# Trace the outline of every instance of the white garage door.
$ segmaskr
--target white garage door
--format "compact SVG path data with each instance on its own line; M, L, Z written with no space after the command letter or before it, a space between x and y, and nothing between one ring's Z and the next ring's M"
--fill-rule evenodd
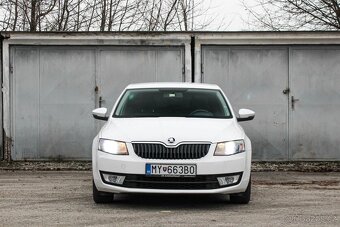
M253 143L253 160L288 160L288 96L282 92L288 85L288 49L284 47L248 47L204 46L202 49L202 58L203 68L202 81L208 83L216 83L222 88L232 103L235 113L240 108L248 108L256 111L256 116L253 121L241 123Z
M340 84L340 47L330 46L328 47L297 47L291 48L290 55L290 81L291 87L290 110L290 158L293 160L340 160L340 154L339 150L340 144Z
M254 160L340 160L339 146L340 124L339 114L340 110L340 48L336 46L285 46L280 47L266 46L251 47L203 46L202 51L203 70L202 81L219 84L225 91L236 109L244 107L255 110L256 116L254 121L241 123L242 124L253 143ZM287 88L285 94L282 92Z
M11 48L11 63L14 69L11 75L12 97L12 123L14 147L12 153L12 160L39 159L91 159L91 142L97 131L97 124L91 115L91 110L99 105L99 98L105 101L101 104L111 108L115 99L127 84L136 82L171 81L183 81L183 56L184 52L182 47L110 47L106 48L96 47L48 47L16 46Z

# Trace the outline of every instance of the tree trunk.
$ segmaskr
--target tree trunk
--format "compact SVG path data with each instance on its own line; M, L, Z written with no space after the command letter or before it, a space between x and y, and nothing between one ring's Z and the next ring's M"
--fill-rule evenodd
M106 18L106 1L108 0L103 0L102 7L101 20L100 31L104 31L105 30Z
M30 21L31 19L30 24L30 31L32 32L36 31L37 25L37 19L36 21L37 17L36 18L37 11L36 13L37 7L37 0L31 0L31 10Z

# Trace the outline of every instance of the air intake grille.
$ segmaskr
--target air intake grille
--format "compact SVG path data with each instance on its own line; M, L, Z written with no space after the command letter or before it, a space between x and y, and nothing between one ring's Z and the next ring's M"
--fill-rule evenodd
M161 144L149 143L132 143L133 147L136 154L140 157L147 159L198 159L204 157L208 152L211 144L182 144L177 147L173 148L168 148Z

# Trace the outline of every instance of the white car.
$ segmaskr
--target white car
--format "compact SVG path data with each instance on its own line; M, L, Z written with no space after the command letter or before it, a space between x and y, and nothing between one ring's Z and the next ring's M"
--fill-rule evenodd
M232 202L245 204L249 202L251 191L251 183L250 179L252 150L251 142L238 122L254 119L255 114L252 110L240 109L238 115L235 114L227 98L221 89L216 85L193 83L145 83L128 85L118 99L111 112L107 114L107 108L99 108L92 111L94 118L107 121L93 141L92 152L93 182L93 198L96 203L105 203L112 202L115 193L144 193L203 194L229 194Z

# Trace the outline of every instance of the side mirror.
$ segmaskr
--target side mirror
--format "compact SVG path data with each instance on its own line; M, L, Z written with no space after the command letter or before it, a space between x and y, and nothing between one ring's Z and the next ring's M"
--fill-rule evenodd
M237 121L241 122L242 121L246 121L253 120L255 116L255 112L251 110L247 109L240 109L239 112L239 118L238 116Z
M96 119L101 120L106 120L104 121L108 120L108 116L106 116L107 110L107 108L96 108L98 109L94 109L92 112L93 117Z

